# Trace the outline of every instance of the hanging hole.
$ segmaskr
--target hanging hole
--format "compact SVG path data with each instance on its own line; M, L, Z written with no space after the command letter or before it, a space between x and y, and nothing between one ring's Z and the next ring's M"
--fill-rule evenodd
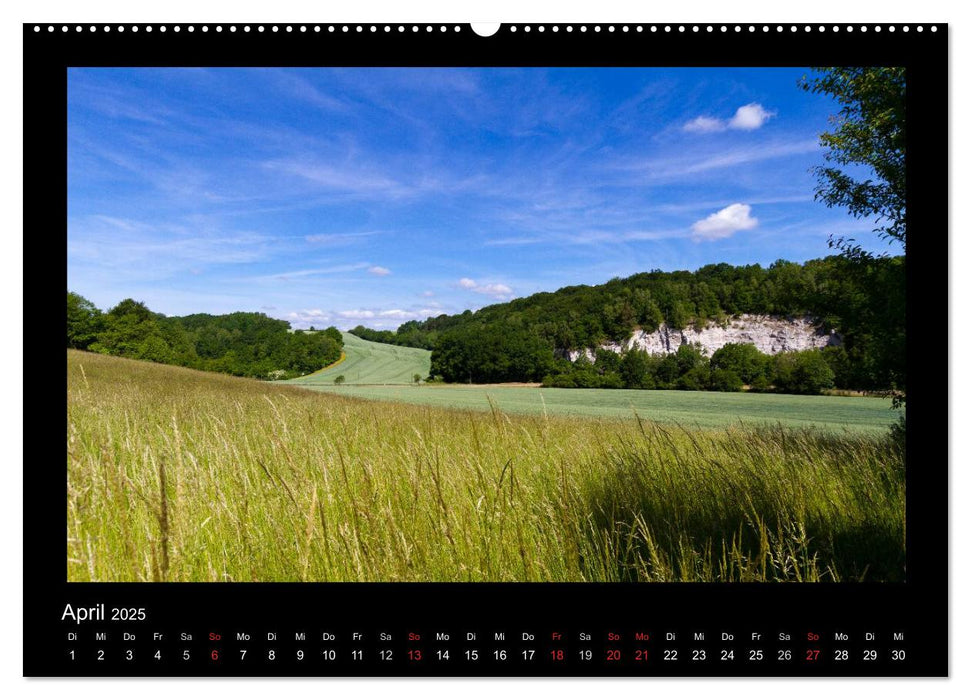
M501 23L495 22L476 22L471 24L471 27L474 33L482 37L489 37L495 35L499 30L501 26Z

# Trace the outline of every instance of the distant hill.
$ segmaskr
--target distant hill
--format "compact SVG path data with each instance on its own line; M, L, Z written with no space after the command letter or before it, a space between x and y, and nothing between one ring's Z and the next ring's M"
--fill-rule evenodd
M429 376L432 352L418 348L402 347L364 340L349 333L343 333L344 360L328 368L309 375L290 380L286 383L307 385L320 384L333 384L336 377L343 376L346 384L362 385L413 384L416 373L423 380Z
M396 332L371 330L359 325L350 332L367 340L432 350L431 371L448 381L473 382L535 381L569 371L560 358L609 344L622 345L636 332L652 333L660 329L701 329L746 314L779 318L811 318L827 331L835 331L842 337L842 350L828 353L837 386L860 389L905 388L905 261L903 256L857 260L839 255L800 263L780 260L769 266L712 264L694 271L646 272L596 285L571 286L465 312L403 323Z
M261 379L283 379L306 374L331 364L341 356L342 336L334 326L318 333L292 332L288 322L267 317L264 313L238 312L222 315L196 314L180 317L169 317L153 312L142 302L126 299L104 313L81 295L69 291L67 295L67 347L105 354Z

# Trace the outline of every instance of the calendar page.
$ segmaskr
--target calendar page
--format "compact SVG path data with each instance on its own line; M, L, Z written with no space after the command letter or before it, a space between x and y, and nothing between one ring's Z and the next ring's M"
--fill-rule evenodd
M26 528L25 676L947 676L947 463L929 448L947 440L947 24L690 24L25 24L25 259L44 263L45 274L25 274L27 296L59 311L29 332L35 353L53 355L67 325L65 435L36 443L24 467ZM52 299L51 275L67 280L67 307Z

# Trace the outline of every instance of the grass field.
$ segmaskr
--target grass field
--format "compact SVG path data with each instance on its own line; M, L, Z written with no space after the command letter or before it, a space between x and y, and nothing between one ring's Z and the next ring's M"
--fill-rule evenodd
M344 375L346 384L380 385L391 384L412 384L414 375L418 374L423 380L430 374L431 352L423 349L396 346L388 344L371 342L343 332L345 360L317 373L287 381L291 383L313 386L333 386L334 378Z
M478 412L361 400L341 395L92 354L68 351L67 578L72 581L892 581L904 580L904 468L902 447L885 435L771 427L685 430L639 419L615 420L506 413L501 406Z
M765 424L883 433L899 417L888 399L866 397L814 396L710 392L538 388L512 386L414 385L414 373L426 378L430 370L430 352L368 341L344 333L346 357L343 362L317 373L284 382L312 389L338 392L344 396L466 410L492 411L494 407L507 413L625 419L641 418L668 424L675 423L688 427L717 428L735 424ZM345 385L335 386L332 381L339 375L345 376Z
M577 416L619 419L634 419L635 415L651 421L688 427L715 428L738 424L766 424L881 433L898 419L899 412L891 410L890 399L708 392L539 388L524 387L441 385L404 386L349 386L317 385L310 388L335 392L345 396L458 409L490 411L495 407L502 411L519 414Z

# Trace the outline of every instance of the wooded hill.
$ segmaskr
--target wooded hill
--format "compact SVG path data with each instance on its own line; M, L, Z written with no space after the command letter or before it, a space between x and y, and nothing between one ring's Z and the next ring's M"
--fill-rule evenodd
M343 342L340 331L333 327L317 333L291 332L289 322L270 318L261 313L238 312L224 315L195 314L182 317L168 317L151 311L142 303L128 298L103 314L92 302L77 294L68 291L67 306L67 347L233 375L266 379L282 379L308 374L340 359Z
M832 256L799 264L781 260L765 268L759 265L733 266L725 263L705 266L696 271L647 272L593 286L572 286L454 315L446 315L403 324L395 331L376 331L359 326L349 332L365 339L433 350L432 373L448 381L477 382L554 380L559 375L572 374L576 368L554 352L598 347L601 343L625 341L638 328L653 332L662 322L673 328L703 327L710 322L720 323L742 313L782 316L812 316L828 329L835 329L843 336L843 346L821 354L833 376L826 384L844 388L905 390L905 261L903 256L858 259ZM709 378L679 388L712 388ZM600 378L618 371L605 365L595 369ZM680 374L660 386L678 387ZM699 362L685 358L684 367L695 370ZM789 358L776 363L793 363Z

